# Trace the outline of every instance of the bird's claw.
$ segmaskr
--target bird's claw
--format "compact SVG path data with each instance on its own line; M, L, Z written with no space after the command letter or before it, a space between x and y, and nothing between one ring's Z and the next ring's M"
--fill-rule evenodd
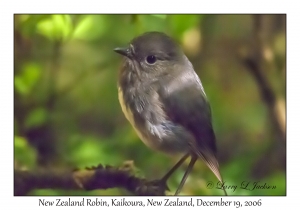
M165 191L170 189L169 188L165 180L159 179L161 180L158 180L146 181L143 186L138 189L138 194L142 195L146 195L150 196L157 195L155 196L165 195Z

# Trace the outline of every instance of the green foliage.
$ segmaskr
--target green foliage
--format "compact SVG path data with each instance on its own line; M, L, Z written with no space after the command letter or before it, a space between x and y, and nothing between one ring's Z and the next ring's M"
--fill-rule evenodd
M67 150L70 151L67 158L77 167L96 166L99 164L107 164L111 165L120 163L122 160L117 156L115 157L111 155L114 151L110 148L108 144L106 144L104 139L102 140L98 138L85 135L87 136L72 136L72 137L68 142L68 146Z
M43 107L40 107L35 109L30 112L29 113L24 124L24 126L28 129L41 126L42 125L46 123L48 119L48 114L47 110Z
M18 93L22 95L26 95L30 94L34 87L38 81L41 75L41 67L36 63L31 62L24 64L24 65L20 74L15 76L14 81L15 89Z
M37 27L37 32L43 35L51 40L66 40L71 36L72 30L72 23L70 15L50 15L49 18L43 20L38 22Z
M83 15L85 16L81 16L74 30L73 34L73 38L75 39L79 39L88 41L90 40L94 40L100 37L105 33L107 29L107 24L106 26L105 22L107 18L104 16L99 16L87 15Z
M57 14L53 15L14 15L15 49L14 89L15 93L15 131L14 136L15 160L17 167L37 168L47 164L68 168L92 166L100 164L119 165L126 160L133 160L137 167L136 174L149 179L159 179L180 157L168 157L147 148L140 140L124 117L118 102L118 91L117 87L118 71L122 61L121 57L113 52L114 47L126 46L132 38L146 31L161 31L167 33L178 41L186 52L201 80L211 105L214 129L217 137L218 153L222 175L227 185L239 185L244 181L258 181L276 186L275 190L244 190L239 188L235 191L227 191L231 195L286 195L285 168L277 162L284 163L276 148L284 148L283 143L276 141L274 129L268 108L261 98L261 94L257 82L249 73L237 55L246 48L252 49L253 28L251 15L170 15L160 14L148 15L144 14L132 15L90 15ZM269 59L263 72L270 82L280 105L277 111L285 116L285 64L286 40L285 27L277 23L279 16L265 15L270 26L263 27L264 33L268 34L266 42ZM204 164L198 161L181 194L198 195L224 195L219 189L207 189L207 181L218 182L214 176ZM109 189L90 192L55 190L34 190L30 195L125 195L125 191L118 189ZM176 189L184 173L186 164L173 175L168 184L172 192ZM258 179L255 170L258 162L262 173ZM198 36L187 36L192 31L196 31ZM265 155L269 150L273 152L272 158ZM272 168L267 173L264 168Z
M28 168L34 168L36 164L37 156L35 149L30 146L25 138L19 136L15 136L14 141L15 162L17 165Z
M190 29L191 28L195 27L198 28L203 16L201 15L171 15L170 14L168 23L169 22L172 32L173 33L177 36L181 37L183 33Z

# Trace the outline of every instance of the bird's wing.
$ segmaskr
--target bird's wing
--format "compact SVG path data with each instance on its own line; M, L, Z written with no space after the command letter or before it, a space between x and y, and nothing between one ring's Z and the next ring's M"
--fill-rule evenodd
M164 105L165 112L170 121L182 126L195 137L189 141L192 151L203 160L221 182L223 181L219 171L219 165L216 156L216 149L215 136L211 122L211 113L210 106L198 77L194 71L184 72L183 75L163 80L165 85L160 85L161 89L159 90L160 98Z

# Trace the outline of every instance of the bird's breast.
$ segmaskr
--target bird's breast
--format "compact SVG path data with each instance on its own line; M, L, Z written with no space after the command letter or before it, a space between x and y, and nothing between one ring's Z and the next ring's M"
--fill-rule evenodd
M119 88L118 95L122 110L125 116L132 126L143 143L152 149L163 152L169 154L184 153L189 149L188 140L191 139L191 135L182 127L173 123L166 118L165 114L162 109L161 104L152 100L143 101L145 97L141 100L141 96L147 93L141 93L141 90L136 92L128 89L124 90L120 87ZM155 99L157 93L153 93L149 98Z
M118 94L118 96L122 111L124 114L126 118L134 129L138 136L143 142L144 144L153 149L156 149L156 145L154 141L153 140L153 136L152 138L145 132L144 123L145 122L139 122L139 125L135 120L135 118L133 112L128 104L128 100L135 100L133 99L124 98L125 96L121 87L119 87Z

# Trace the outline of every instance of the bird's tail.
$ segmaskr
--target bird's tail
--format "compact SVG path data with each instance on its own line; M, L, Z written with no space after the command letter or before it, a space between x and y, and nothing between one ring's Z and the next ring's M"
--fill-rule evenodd
M221 184L221 188L223 189L224 193L226 196L228 195L226 191L222 177L219 170L219 165L218 161L216 157L210 150L205 150L207 151L197 151L196 153L205 163L211 170L215 175L220 182Z

